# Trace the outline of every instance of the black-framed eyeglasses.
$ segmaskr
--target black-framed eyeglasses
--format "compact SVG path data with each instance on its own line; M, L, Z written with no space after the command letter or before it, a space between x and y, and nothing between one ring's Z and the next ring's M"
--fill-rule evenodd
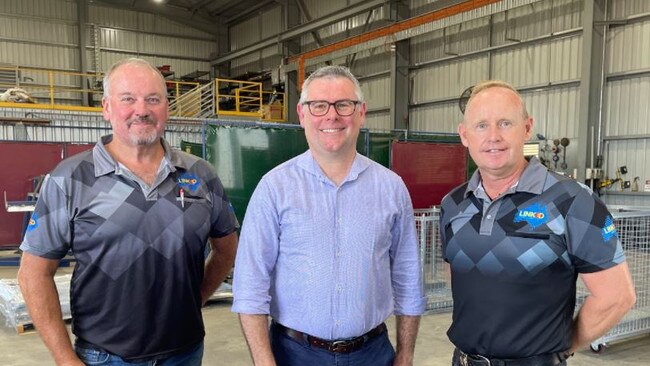
M313 101L307 101L303 102L303 105L307 105L311 114L318 117L326 115L329 112L330 106L334 106L336 111L338 115L343 116L350 116L355 112L357 104L362 102L355 100L339 100L334 102L330 102L321 100L315 100Z

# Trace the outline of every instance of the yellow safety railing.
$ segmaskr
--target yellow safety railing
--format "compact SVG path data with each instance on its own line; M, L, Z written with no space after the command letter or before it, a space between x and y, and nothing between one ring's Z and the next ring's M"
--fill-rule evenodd
M5 75L15 75L17 80L13 83L0 83L0 89L20 88L27 92L33 102L26 103L10 102L0 102L0 106L45 109L88 111L101 111L101 87L96 87L101 80L101 74L95 74L20 67L0 67L0 71ZM84 100L88 101L88 106L83 105Z
M176 116L208 118L216 116L238 116L267 121L281 122L286 121L285 93L262 91L262 83L227 79L215 79L213 83L204 84L197 82L166 80L167 95L170 105L170 115ZM31 101L26 103L8 102L0 102L0 107L9 107L81 111L101 111L101 101L103 93L102 84L103 74L82 73L22 67L0 67L0 73L4 78L5 82L0 81L0 92L13 88L23 89L31 97ZM6 81L15 76L15 82Z
M243 81L215 78L216 115L221 116L239 116L257 118L262 117L262 84L259 82Z

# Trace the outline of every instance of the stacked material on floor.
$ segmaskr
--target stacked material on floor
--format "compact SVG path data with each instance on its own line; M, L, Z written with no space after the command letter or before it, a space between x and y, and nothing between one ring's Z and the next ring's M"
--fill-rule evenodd
M228 300L232 299L232 285L229 284L225 282L223 282L212 295L209 299L209 301Z
M32 321L29 315L17 280L13 279L0 279L0 313L5 317L5 326L14 328L18 333L22 333L27 330L33 329ZM62 310L63 319L67 320L71 318L70 303L69 297L71 274L54 277L55 282L58 292Z

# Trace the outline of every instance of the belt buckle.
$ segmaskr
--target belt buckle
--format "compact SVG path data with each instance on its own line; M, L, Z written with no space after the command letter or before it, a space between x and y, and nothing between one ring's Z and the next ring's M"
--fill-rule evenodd
M487 357L480 355L469 355L461 351L460 350L459 360L460 366L468 366L480 364L480 365L491 366L491 362Z
M459 356L459 360L460 366L468 366L468 359L467 354L466 354L463 352L461 352Z
M332 342L330 348L331 351L336 353L343 352L345 351L344 347L346 347L350 342L346 340L338 340Z
M478 355L472 355L472 357L474 357L478 359L477 361L480 361L482 364L484 361L486 366L491 366L491 362L487 357L480 355L476 354Z

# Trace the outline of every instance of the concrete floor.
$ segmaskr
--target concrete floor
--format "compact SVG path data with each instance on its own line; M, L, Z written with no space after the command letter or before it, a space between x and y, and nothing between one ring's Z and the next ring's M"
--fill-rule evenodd
M208 366L219 365L239 366L252 364L235 314L230 313L230 302L213 302L204 308L204 316L206 331L204 365ZM4 326L4 318L0 314L0 366L42 366L55 365L36 332L17 335L14 329ZM415 356L415 365L450 366L450 359L453 348L445 333L450 323L450 313L427 315L422 318ZM579 351L569 362L569 366L592 366L607 365L626 366L647 364L650 353L650 336L646 335L640 337L611 344L603 351L597 354L587 350ZM15 278L17 267L0 267L0 278ZM392 341L394 339L394 319L387 322ZM71 273L71 268L61 268L60 274Z

